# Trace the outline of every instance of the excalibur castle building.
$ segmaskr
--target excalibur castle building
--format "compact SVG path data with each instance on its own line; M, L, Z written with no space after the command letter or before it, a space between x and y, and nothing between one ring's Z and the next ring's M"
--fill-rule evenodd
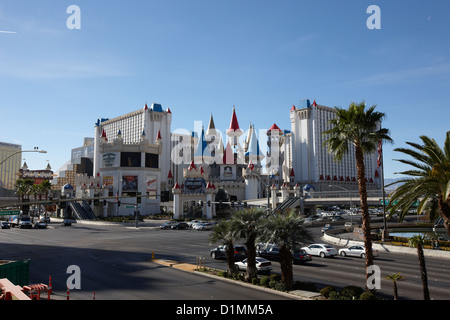
M144 215L160 213L162 207L173 213L175 218L185 216L193 201L211 201L219 189L223 189L232 201L253 201L277 196L277 191L301 193L301 187L306 186L317 191L329 191L330 185L339 186L349 190L357 190L355 159L350 151L341 162L336 162L323 145L324 138L322 132L329 129L328 120L335 116L335 109L305 100L297 107L293 106L289 111L291 128L282 130L275 123L267 125L268 129L256 129L251 124L246 132L240 128L236 110L232 110L230 125L223 135L215 126L212 114L207 129L199 128L195 131L172 132L171 125L173 115L170 109L156 103L112 119L98 119L95 125L93 176L79 175L74 179L77 197L107 196L111 197L127 195L131 197L142 195L139 212ZM96 216L113 216L132 215L135 208L126 205L128 201L133 204L132 198L122 199L120 207L117 200L111 199L94 209ZM368 189L381 189L380 175L376 166L377 154L371 154L365 158ZM212 218L216 215L215 206L203 206L202 216Z

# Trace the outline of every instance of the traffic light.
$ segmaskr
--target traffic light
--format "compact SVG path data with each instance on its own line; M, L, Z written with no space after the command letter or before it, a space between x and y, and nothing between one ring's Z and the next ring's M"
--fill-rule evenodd
M137 192L137 202L135 203L140 204L141 203L141 199L140 195L141 197L141 192Z
M211 207L211 201L207 201L208 208L209 207Z
M119 199L117 202L118 207L120 207L121 201Z
M103 201L103 206L106 206L107 204L107 202L105 198Z
M235 204L234 205L234 201L231 201L231 207L234 208Z
M244 202L244 208L247 208L247 202Z

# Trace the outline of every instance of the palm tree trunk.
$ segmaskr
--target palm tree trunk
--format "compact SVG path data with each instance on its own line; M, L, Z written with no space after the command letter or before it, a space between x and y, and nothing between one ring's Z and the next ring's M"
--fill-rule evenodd
M292 255L289 249L284 246L280 248L280 258L281 276L281 280L286 290L288 290L292 288L293 284L293 276L292 259Z
M427 273L425 263L425 259L422 246L419 244L417 247L418 256L420 269L424 296L424 300L430 300L430 296L428 286L427 277Z
M234 257L234 247L233 242L229 242L227 245L226 250L227 261L228 267L230 273L233 274L237 273L237 268L235 264Z
M366 269L366 291L370 291L367 285L367 280L369 279L368 268L373 265L373 259L372 244L370 232L370 219L368 210L366 185L365 178L365 173L364 158L363 154L362 149L359 143L356 143L355 148L356 161L357 171L358 184L359 188L360 201L362 216L362 224L366 257L365 265Z
M398 300L398 293L397 284L395 280L393 281L394 289L394 300Z
M247 268L245 278L246 281L250 282L251 280L257 276L256 259L256 257L255 236L249 236L249 237L246 242L247 252Z

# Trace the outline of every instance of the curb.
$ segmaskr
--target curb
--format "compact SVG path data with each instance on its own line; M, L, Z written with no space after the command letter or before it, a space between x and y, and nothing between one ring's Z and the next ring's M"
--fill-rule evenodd
M262 291L279 295L288 298L300 300L317 300L314 298L320 297L320 293L300 290L296 290L288 292L284 292L276 290L269 288L262 287L248 283L237 280L229 279L222 277L198 271L197 266L190 264L177 262L177 261L158 259L154 259L149 261L155 263L187 272L191 272L196 274L237 285Z

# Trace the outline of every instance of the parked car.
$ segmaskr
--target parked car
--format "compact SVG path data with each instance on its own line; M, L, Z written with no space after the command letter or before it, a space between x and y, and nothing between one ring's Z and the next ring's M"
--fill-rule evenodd
M43 221L48 224L48 223L52 222L50 220L50 217L48 216L42 216L40 220Z
M19 228L32 228L33 224L32 226L31 218L29 217L23 216L20 220L19 224Z
M168 221L164 223L159 227L162 229L171 229L171 226L177 224L177 222L175 221Z
M181 222L180 223L176 223L171 225L170 228L173 229L187 229L189 227L187 223Z
M70 226L72 225L72 221L68 219L63 219L63 221L61 223L62 226Z
M10 229L10 225L9 222L5 221L2 221L1 224L1 229Z
M276 261L280 261L280 248L274 245L270 245L265 248L263 247L259 247L261 248L257 250L257 255L266 259ZM293 262L295 263L302 263L313 260L309 254L308 254L303 250L297 250L293 252L292 253Z
M362 245L353 245L355 246L351 246L348 248L344 248L339 250L339 255L344 256L354 256L362 258L365 258L366 253L365 252L365 247ZM378 256L378 250L372 250L374 258Z
M198 230L211 230L213 225L211 224L213 223L199 223L195 225L194 224L193 229Z
M47 228L47 224L44 219L42 219L40 220L35 222L34 224L34 228L38 228L43 229Z
M221 245L211 250L210 254L213 259L226 259L226 245ZM245 247L243 246L238 245L234 245L234 261L240 261L246 258L247 256L247 252Z
M271 262L261 257L256 257L256 264L257 272L260 273L268 274L272 271L272 266ZM235 263L239 270L245 271L247 268L247 258L243 260Z
M326 257L333 257L337 255L338 253L336 249L330 245L328 244L312 244L308 246L301 248L303 250L308 254L315 256Z

